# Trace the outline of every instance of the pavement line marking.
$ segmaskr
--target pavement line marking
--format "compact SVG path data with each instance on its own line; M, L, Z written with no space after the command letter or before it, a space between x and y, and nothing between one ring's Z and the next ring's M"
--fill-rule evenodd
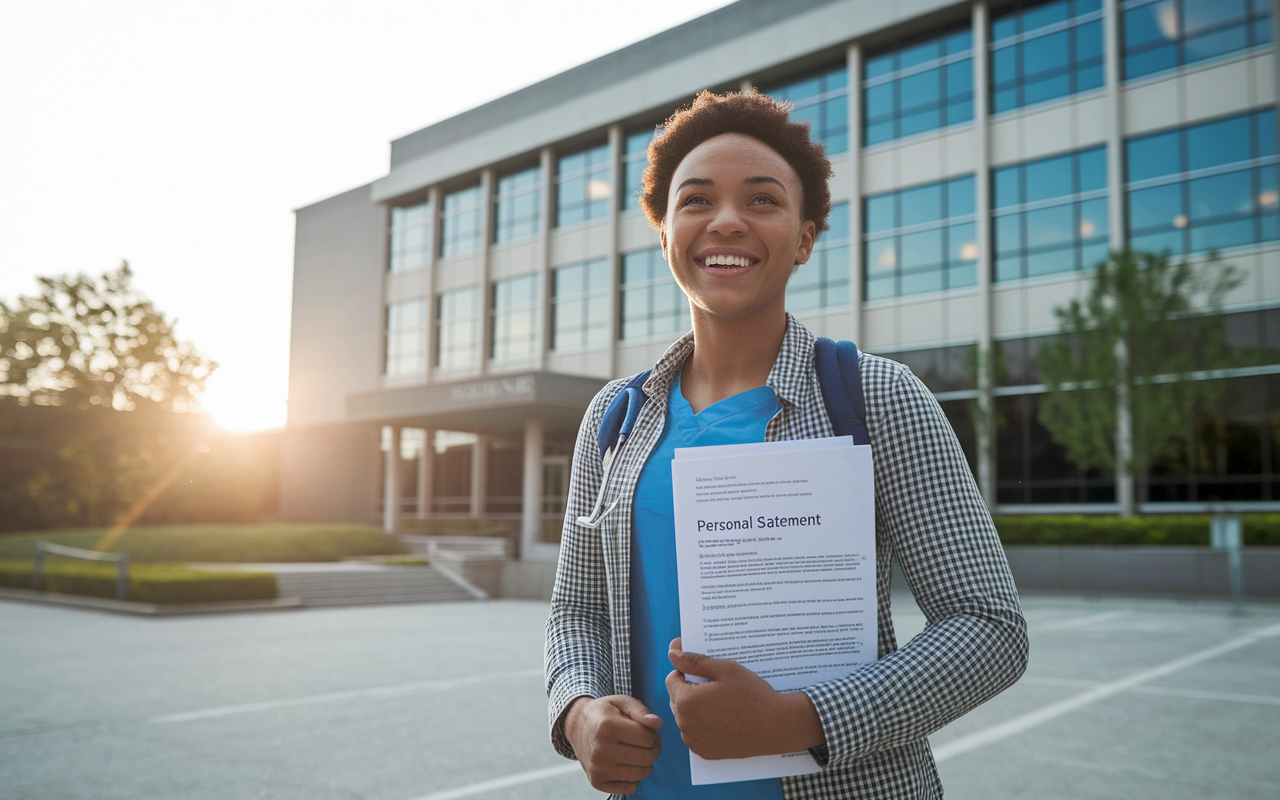
M1234 693L1159 686L1136 686L1129 690L1133 693L1158 696L1180 697L1190 699L1198 699L1247 704L1280 706L1280 696ZM1101 682L1058 678L1028 676L1023 678L1018 682L1034 685L1055 687L1088 688L1099 686Z
M1280 635L1280 625L1272 625L1218 645L1133 674L1127 677L1100 685L1072 697L1056 702L1006 721L952 740L933 749L935 760L940 762L1019 734L1057 718L1117 694L1134 688L1141 684L1176 672L1199 663L1256 643L1262 639Z
M373 697L382 697L417 691L444 691L489 682L495 680L540 676L544 674L542 669L537 669L440 680L420 681L386 686L326 693L279 700L226 706L155 716L149 722L162 724L212 718L235 714L254 712L319 703Z
M582 772L579 763L558 766L529 771L456 788L437 792L416 798L412 800L455 800L483 793L556 777L574 772Z
M1098 623L1107 622L1124 615L1128 612L1122 611L1112 611L1065 619L1056 620L1039 625L1029 625L1029 631L1033 633L1086 627Z

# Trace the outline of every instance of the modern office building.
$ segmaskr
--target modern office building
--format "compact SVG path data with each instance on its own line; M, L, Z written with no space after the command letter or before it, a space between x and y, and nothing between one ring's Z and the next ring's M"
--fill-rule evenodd
M1124 243L1196 257L1217 249L1244 278L1226 300L1227 330L1241 366L1202 377L1227 382L1219 406L1202 413L1182 453L1159 464L1139 499L1148 509L1191 510L1222 502L1249 508L1280 508L1280 200L1277 188L1275 3L1265 0L1053 0L1049 2L910 0L744 0L392 142L389 173L372 183L298 210L283 514L289 518L362 521L444 516L520 519L526 559L554 554L575 431L588 401L606 380L646 369L689 324L688 312L635 198L654 126L700 90L756 90L792 101L834 166L832 227L789 285L788 306L811 330L908 363L935 393L955 426L990 505L999 511L1116 510L1115 481L1074 468L1038 421L1037 348L1058 329L1054 308L1083 293L1093 264ZM990 447L978 448L970 409L985 392L1000 420ZM976 345L1000 353L1005 369L979 387L970 363Z

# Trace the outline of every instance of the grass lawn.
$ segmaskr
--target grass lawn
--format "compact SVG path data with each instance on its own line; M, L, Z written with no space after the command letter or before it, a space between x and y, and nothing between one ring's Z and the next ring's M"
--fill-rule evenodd
M399 540L372 526L310 523L273 523L265 524L160 525L131 528L120 535L107 550L128 553L133 563L164 562L314 562L337 561L347 556L404 554L408 551ZM106 533L106 528L57 530L0 534L0 560L31 562L36 541L43 541L92 550Z

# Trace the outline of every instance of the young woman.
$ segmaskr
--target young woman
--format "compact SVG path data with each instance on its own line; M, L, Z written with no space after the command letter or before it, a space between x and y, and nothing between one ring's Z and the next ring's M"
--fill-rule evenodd
M863 354L859 364L875 470L879 659L839 679L780 694L744 666L680 650L671 475L673 448L831 436L832 431L813 366L814 336L785 311L786 283L828 225L830 166L805 124L789 120L788 107L758 94L703 94L668 120L650 147L641 200L650 222L660 233L665 259L690 302L694 330L667 349L642 388L649 399L609 471L601 521L593 528L578 523L596 503L604 472L596 438L604 412L628 381L613 381L591 402L577 441L557 577L546 634L546 671L552 741L562 755L579 759L591 784L601 791L647 798L931 798L943 795L926 736L1012 684L1025 669L1026 627L1002 549L959 444L932 394L902 364ZM823 769L809 776L694 787L690 782L688 750L710 759L794 752L809 749ZM900 650L893 634L889 603L891 564L897 558L929 625ZM689 683L686 674L710 678L707 683Z

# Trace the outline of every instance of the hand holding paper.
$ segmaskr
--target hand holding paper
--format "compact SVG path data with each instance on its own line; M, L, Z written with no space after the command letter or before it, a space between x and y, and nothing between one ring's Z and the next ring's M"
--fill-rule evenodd
M812 704L804 693L780 693L749 669L735 662L682 651L680 638L672 641L670 657L675 670L668 676L666 684L679 730L686 745L703 759L741 758L804 750L823 743L824 737L820 721ZM689 682L686 674L706 678L708 682Z

